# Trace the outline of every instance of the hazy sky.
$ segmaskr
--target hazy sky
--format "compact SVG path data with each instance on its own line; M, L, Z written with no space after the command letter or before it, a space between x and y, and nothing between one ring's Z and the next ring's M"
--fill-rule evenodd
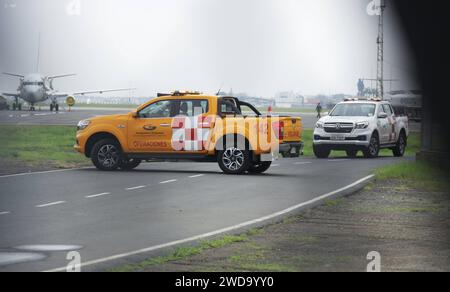
M376 57L377 17L370 17L365 10L369 0L0 0L0 72L30 73L35 71L39 32L41 32L40 72L48 75L78 73L77 77L55 81L56 88L62 91L137 86L136 95L152 96L156 93L180 89L200 90L206 93L215 93L223 83L223 89L267 97L273 96L276 92L291 90L305 94L356 93L357 78L376 76ZM393 89L416 88L410 77L414 70L408 51L392 10L387 9L385 36L386 78L392 77L402 80L393 85ZM16 79L0 76L0 90L14 90L18 83ZM67 5L75 1L81 4L79 16L76 5L68 14Z

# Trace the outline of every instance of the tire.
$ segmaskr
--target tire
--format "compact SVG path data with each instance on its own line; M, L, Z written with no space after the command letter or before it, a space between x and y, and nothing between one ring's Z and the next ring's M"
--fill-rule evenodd
M407 138L406 136L403 132L401 133L396 146L393 150L393 153L395 157L403 157L405 153L407 145Z
M364 155L365 158L369 158L371 159L376 158L379 156L380 146L379 138L378 134L374 133L371 138L369 146L363 151Z
M141 164L142 160L136 159L123 159L120 164L119 167L121 170L132 170L136 168Z
M91 154L91 159L96 168L103 171L113 171L118 169L122 160L122 157L120 145L116 140L110 139L105 139L96 143L93 148Z
M271 167L272 163L273 162L259 162L261 163L254 164L250 166L248 170L249 172L250 173L261 174L265 172Z
M225 150L219 151L218 156L218 163L222 171L226 174L232 174L236 175L245 173L249 169L251 165L250 152L247 150L242 150L235 147L232 147Z
M347 150L346 153L349 158L356 158L358 154L358 150Z
M313 145L313 151L316 157L320 159L324 159L329 157L331 153L331 150L322 146L319 146Z

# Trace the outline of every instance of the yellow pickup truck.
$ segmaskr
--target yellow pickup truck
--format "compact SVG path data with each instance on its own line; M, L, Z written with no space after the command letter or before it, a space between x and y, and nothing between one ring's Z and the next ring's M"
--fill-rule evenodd
M168 161L181 161L186 160L202 162L217 162L225 174L262 173L269 169L274 158L280 153L285 157L295 157L300 155L303 150L301 118L270 116L264 116L253 106L234 97L206 96L196 92L176 92L169 94L159 94L157 98L142 105L136 110L128 114L98 117L78 122L75 150L87 156L99 170L111 171L119 169L128 170L136 168L143 161L163 160Z

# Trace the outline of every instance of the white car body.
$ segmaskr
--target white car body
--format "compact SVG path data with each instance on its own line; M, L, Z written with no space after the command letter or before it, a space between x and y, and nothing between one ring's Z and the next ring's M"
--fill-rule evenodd
M406 147L406 141L409 135L409 123L407 117L398 117L390 103L385 101L365 100L353 100L342 102L336 105L329 115L320 119L316 125L314 133L314 147L323 149L327 150L367 151L371 143L371 139L374 135L378 135L378 149L388 148L393 150L399 143L399 139L401 135L405 139L405 143L404 147ZM336 108L343 109L342 105L360 105L367 109L368 114L365 116L354 116L336 115ZM372 106L375 106L375 111L371 113ZM402 156L404 152L403 148L403 153L395 156ZM354 108L361 108L357 106Z

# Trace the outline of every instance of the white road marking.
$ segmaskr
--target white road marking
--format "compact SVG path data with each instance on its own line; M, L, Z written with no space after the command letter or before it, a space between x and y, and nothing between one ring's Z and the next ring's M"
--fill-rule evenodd
M2 215L6 215L11 213L8 211L4 211L6 212L0 212L0 216Z
M294 165L301 165L312 164L312 162L295 162Z
M111 193L107 192L109 193L103 193L92 195L87 196L84 198L94 198L104 196L111 195Z
M129 191L141 189L145 188L147 186L138 186L134 187L126 188L125 190Z
M165 184L172 183L177 181L177 179L171 179L173 180L169 180L161 182L159 183L161 184Z
M58 202L46 203L48 204L37 205L36 208L42 208L52 206L58 205L66 203L66 201L56 201Z
M68 169L58 170L44 171L40 172L36 172L22 173L18 174L6 175L0 176L0 178L3 178L16 177L30 175L43 174L47 174L54 173L71 171L89 169L94 169L91 167L84 167L82 168Z
M129 252L85 262L81 264L80 268L123 258L139 254L146 253L157 250L191 242L201 240L225 233L237 230L276 218L280 216L288 214L296 210L313 204L322 201L339 193L345 191L370 180L374 177L374 175L370 175L342 188L323 195L311 200L291 207L276 213L229 227L222 229L199 235L167 243L149 247ZM45 271L43 272L61 272L66 271L67 267L67 266Z
M197 174L199 175L194 175L188 177L190 178L195 178L202 177L205 175L203 174Z

